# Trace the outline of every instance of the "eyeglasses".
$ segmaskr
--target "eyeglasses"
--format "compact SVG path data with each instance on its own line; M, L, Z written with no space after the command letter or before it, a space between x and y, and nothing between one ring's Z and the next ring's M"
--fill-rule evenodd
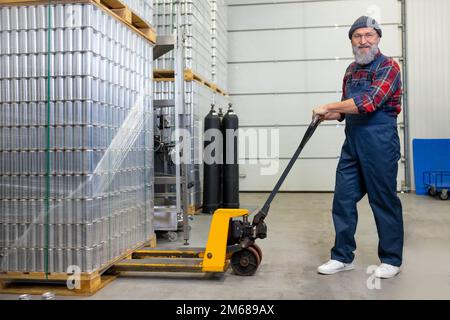
M363 35L361 34L353 34L352 38L355 40L360 41L362 38L363 36L366 40L370 41L374 39L376 35L376 33L367 33Z

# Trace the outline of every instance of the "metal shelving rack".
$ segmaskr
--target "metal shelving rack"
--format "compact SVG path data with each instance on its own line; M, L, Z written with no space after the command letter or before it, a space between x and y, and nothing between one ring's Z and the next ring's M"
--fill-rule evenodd
M169 152L165 154L165 166L164 173L157 175L155 171L155 185L163 185L165 191L161 193L155 193L155 198L172 199L171 204L155 205L155 219L159 220L159 224L155 226L155 231L167 231L169 240L174 241L177 239L177 231L182 230L185 245L189 244L190 231L188 207L189 209L188 189L187 164L181 162L182 155L179 148L182 141L181 133L176 131L186 127L186 117L184 95L185 90L184 73L185 68L184 61L184 48L186 40L186 33L181 22L181 10L176 10L176 18L173 36L166 36L158 37L156 45L154 49L154 60L173 50L175 58L175 99L171 100L154 100L154 108L175 108L175 117L174 122L175 132L178 136L178 143L171 147L173 151L172 156L175 168L175 174L168 174L167 164L170 156ZM170 184L175 186L175 192L168 192ZM174 5L181 5L177 1Z

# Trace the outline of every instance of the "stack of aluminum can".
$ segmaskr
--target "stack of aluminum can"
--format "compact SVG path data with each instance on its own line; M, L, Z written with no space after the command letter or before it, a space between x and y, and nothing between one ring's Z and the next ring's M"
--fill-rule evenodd
M186 32L185 61L185 67L192 70L195 74L210 82L220 83L219 87L225 90L227 81L226 54L226 9L225 1L201 0L203 1L181 0L181 23ZM190 199L189 204L197 208L201 206L203 133L203 120L214 102L225 109L228 102L227 98L215 93L209 88L195 81L185 82L185 94L187 121L187 128L190 132L192 137L191 144L191 163L189 173L189 182L194 186L189 189ZM154 20L158 35L170 35L174 33L177 5L175 0L154 0ZM174 128L174 108L157 108L155 116L155 134L165 144L173 144L171 127ZM174 99L174 81L157 81L154 88L155 99ZM155 61L155 69L161 69L174 70L174 56L172 52L161 57ZM167 128L161 131L157 128L162 126L157 120L161 114L167 121ZM155 163L155 168L168 168L162 163ZM162 160L156 157L157 162Z
M154 17L155 27L158 35L164 35L162 36L173 35L174 31L176 16L176 10L175 12L176 5L174 0L154 0ZM161 64L166 60L158 59L155 68L160 64ZM161 68L159 69L169 69L167 68ZM171 57L173 61L173 54Z
M185 52L184 50L185 62L185 67L201 77L207 81L212 82L212 62L211 47L212 42L211 35L211 4L210 0L195 1L193 0L180 0L181 10L181 24L185 27L186 35ZM177 5L174 5L175 0L154 0L155 10L154 20L158 35L169 35L173 34ZM174 54L172 52L157 59L155 63L155 69L159 69L174 70Z
M177 5L174 0L154 0L154 20L157 36L165 36L174 35L175 30L176 16L176 9ZM174 52L170 51L161 57L155 60L154 65L154 69L167 70L174 70Z
M24 6L9 5L0 7L0 229L0 271L39 272L67 272L68 268L78 267L81 272L90 272L106 266L115 258L153 236L153 152L152 63L153 45L128 27L94 5L85 3Z
M228 90L227 81L227 50L228 46L227 37L227 9L225 0L211 0L212 6L212 29L211 33L212 37L212 79L213 83L217 84L219 88L226 91Z
M149 25L153 25L153 0L122 0L120 1L124 4L132 11L136 14Z

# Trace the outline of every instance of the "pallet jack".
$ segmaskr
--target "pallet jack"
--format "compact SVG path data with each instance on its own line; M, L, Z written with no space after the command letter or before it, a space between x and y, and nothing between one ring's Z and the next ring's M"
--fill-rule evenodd
M142 249L134 252L131 259L125 259L113 266L113 272L130 271L178 272L222 273L227 271L230 265L235 274L242 276L249 276L254 275L262 260L262 250L255 244L256 239L263 239L267 237L267 227L264 221L268 214L270 205L300 154L322 120L319 116L315 116L308 127L300 144L262 208L258 211L250 224L249 219L250 213L248 209L217 209L213 214L206 248L179 248L170 250L163 248Z

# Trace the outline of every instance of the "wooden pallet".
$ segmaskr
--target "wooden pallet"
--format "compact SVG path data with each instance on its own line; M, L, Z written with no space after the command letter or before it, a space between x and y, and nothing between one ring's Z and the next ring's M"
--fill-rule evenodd
M218 87L216 85L216 91L222 95L225 96L229 95L224 91Z
M217 85L204 79L190 69L186 69L184 73L184 81L195 81L204 85L209 88L213 91L225 96L228 95L224 91L220 89ZM153 72L153 77L154 81L174 81L175 75L175 71L173 70L155 69Z
M184 77L186 81L196 81L200 83L214 91L214 85L210 82L204 79L198 75L193 72L192 70L188 69L185 72L185 73Z
M30 280L26 281L22 275L20 278L4 279L0 278L0 294L9 294L20 295L24 294L35 295L41 295L47 292L51 292L58 296L90 296L94 294L116 279L118 275L116 274L104 274L88 280L80 280L80 289L70 290L67 286L66 280L59 280L51 281L39 279L34 279L37 277L34 277Z
M125 24L137 33L154 44L156 44L156 34L155 29L136 14L120 0L52 0L51 4L70 3L91 3L96 5L104 11ZM0 5L29 5L48 4L49 0L0 0Z
M119 0L89 0L95 3L100 7L107 11L112 15L126 24L131 28L148 40L154 44L156 44L156 33L154 28L142 19L124 4Z
M154 81L173 81L175 77L175 72L174 70L164 69L156 69L154 70L153 71L153 75Z
M119 274L111 274L108 270L115 264L127 258L131 258L134 252L140 249L147 247L156 248L156 235L149 240L136 246L97 270L91 273L82 273L79 277L79 288L75 289L69 289L67 285L70 275L63 273L27 272L8 272L0 273L0 294L23 294L40 295L46 292L51 292L61 296L89 296L94 294L103 288L117 278Z

